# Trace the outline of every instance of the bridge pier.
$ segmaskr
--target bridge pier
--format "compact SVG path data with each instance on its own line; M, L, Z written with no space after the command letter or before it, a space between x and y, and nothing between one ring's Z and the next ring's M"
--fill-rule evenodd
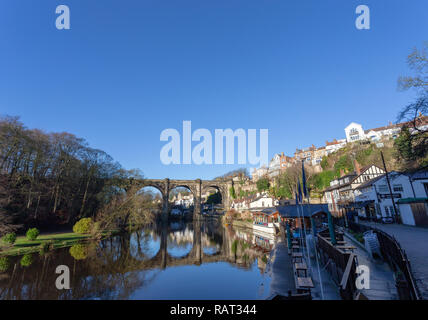
M200 179L198 179L194 182L196 182L194 190L194 205L193 220L195 221L200 220L202 216L201 207L202 184L202 183Z
M193 223L194 234L193 243L193 251L195 255L195 259L194 263L198 265L202 265L202 241L201 228L201 224L200 220L195 220Z
M170 191L169 180L167 177L164 181L164 185L163 200L162 215L161 219L163 223L164 223L168 222L169 216L169 193Z
M161 230L160 244L161 258L161 269L165 269L167 265L167 247L168 231L167 229L168 227L166 223L162 223Z

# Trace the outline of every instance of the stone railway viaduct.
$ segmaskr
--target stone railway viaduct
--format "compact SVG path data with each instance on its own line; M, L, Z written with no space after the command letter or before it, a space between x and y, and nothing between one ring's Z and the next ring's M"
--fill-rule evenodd
M233 185L233 181L224 179L212 180L203 180L199 179L193 180L178 180L165 178L167 179L150 179L132 180L133 184L140 188L147 187L153 187L159 190L162 195L162 217L167 221L170 209L169 196L172 189L179 187L184 187L190 190L194 198L194 219L197 219L201 217L201 198L203 193L213 188L220 192L223 206L226 210L230 207L231 201L229 190Z

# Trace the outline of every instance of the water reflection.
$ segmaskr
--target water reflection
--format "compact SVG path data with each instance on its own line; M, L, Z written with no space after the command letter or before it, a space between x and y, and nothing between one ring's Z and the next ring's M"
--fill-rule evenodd
M272 238L246 231L223 226L217 222L194 222L189 224L177 223L166 225L154 225L135 232L96 242L75 245L69 248L21 257L11 257L8 261L9 266L6 271L0 272L0 299L230 299L250 299L265 298L269 293L269 278L265 272L269 261L269 254L275 242ZM71 290L57 290L54 282L58 276L55 272L57 265L67 265L70 269Z

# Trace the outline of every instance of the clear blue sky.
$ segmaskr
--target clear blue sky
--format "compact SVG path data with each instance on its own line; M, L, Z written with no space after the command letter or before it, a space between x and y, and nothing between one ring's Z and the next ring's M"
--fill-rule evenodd
M428 0L375 0L307 0L303 1L277 0L136 0L132 1L22 0L1 0L0 5L0 114L18 115L28 127L52 131L68 131L86 139L92 146L106 151L126 168L140 168L148 178L211 178L240 166L162 165L158 155L164 143L159 140L160 132L168 127L181 130L182 120L191 120L194 128L220 128L269 128L269 156L282 151L290 155L299 147L324 144L326 139L344 138L344 127L352 121L360 123L366 128L381 126L396 119L397 112L414 98L414 94L398 92L396 88L397 76L408 73L406 57L414 46L420 47L428 37ZM58 31L55 27L55 7L61 4L69 5L71 12L71 30ZM355 8L361 3L371 8L371 29L362 31L355 28Z

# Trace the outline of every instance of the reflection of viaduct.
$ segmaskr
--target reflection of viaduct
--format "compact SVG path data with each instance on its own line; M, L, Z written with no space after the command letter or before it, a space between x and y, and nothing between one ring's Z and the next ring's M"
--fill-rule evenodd
M223 240L219 251L213 254L207 254L203 252L202 240L201 223L198 221L194 221L193 224L194 229L193 246L191 250L184 256L180 257L174 257L169 254L167 250L168 231L166 227L162 227L160 234L160 248L156 255L150 259L142 260L133 259L134 261L128 261L128 266L127 271L144 270L159 268L164 269L168 266L199 265L203 263L224 262L228 262L235 263L235 256L232 251L230 244L228 240L224 229L222 229L225 234L222 236Z
M230 208L230 201L229 190L233 184L233 180L199 180L201 179L193 180L171 180L167 178L162 180L158 179L151 179L133 180L133 183L140 188L147 187L153 187L157 189L161 192L163 201L162 210L162 215L165 220L167 219L169 211L169 195L171 190L178 187L183 187L187 188L192 192L194 199L194 217L197 218L201 216L201 197L208 189L213 188L220 192L224 208Z

